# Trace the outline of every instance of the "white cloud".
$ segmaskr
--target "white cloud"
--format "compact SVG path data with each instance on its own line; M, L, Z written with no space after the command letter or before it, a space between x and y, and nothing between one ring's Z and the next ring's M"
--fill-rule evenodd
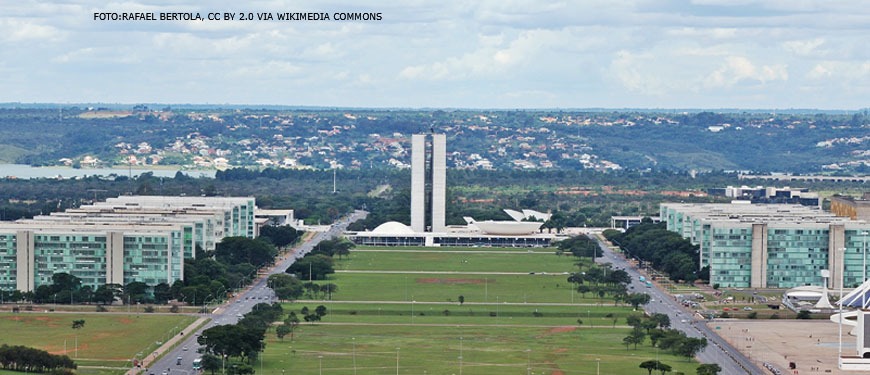
M812 38L814 39L802 40L797 40L787 41L783 43L783 46L786 50L799 56L818 56L821 54L816 50L825 42L824 38Z
M832 76L832 71L828 68L824 66L826 64L818 64L806 75L811 79L822 79L827 78Z
M115 2L46 0L0 3L0 48L7 52L0 59L5 76L0 101L227 102L328 105L496 107L597 106L730 107L768 105L780 107L865 107L870 78L870 51L865 46L870 30L870 3L866 0L851 1L767 0L625 0L541 1L529 0L432 1L262 0L247 3L219 0L206 3L190 0L120 0ZM376 22L207 22L94 22L94 11L129 11L270 12L274 11L382 11L384 20ZM66 87L92 87L91 91L71 90ZM748 98L767 100L747 103Z
M67 33L52 26L37 23L32 20L22 19L0 18L0 42L9 42L13 43L22 42L33 42L37 41L56 42L60 41L65 37Z
M723 64L708 76L705 81L705 86L709 88L724 87L730 87L744 81L751 81L763 83L779 80L785 81L788 80L788 71L786 66L781 64L773 65L765 65L758 67L745 57L739 56L729 56Z

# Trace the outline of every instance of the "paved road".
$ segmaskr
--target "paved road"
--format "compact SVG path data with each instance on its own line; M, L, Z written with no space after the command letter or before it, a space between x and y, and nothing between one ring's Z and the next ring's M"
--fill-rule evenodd
M356 210L353 214L341 219L332 225L328 231L316 233L312 238L291 251L289 255L272 267L258 272L259 278L249 287L237 295L235 299L205 315L213 321L201 329L194 332L183 332L178 335L184 338L177 346L158 360L150 364L146 374L179 374L191 375L195 373L192 368L192 361L202 355L196 352L199 347L196 339L203 329L217 325L234 324L245 314L251 311L254 305L258 303L274 303L274 292L266 285L268 276L272 274L283 273L289 266L309 252L321 241L337 236L344 232L349 224L365 217L368 212Z
M696 356L701 363L717 363L722 369L722 374L739 374L764 375L768 374L755 365L746 357L717 334L712 331L704 322L693 318L692 312L687 310L671 296L657 287L647 287L645 283L639 281L640 273L628 263L625 259L609 250L608 246L599 240L599 246L603 252L603 257L595 260L599 263L610 263L616 268L623 268L632 278L629 292L645 292L651 296L651 302L643 307L648 314L663 313L669 316L671 323L671 328L677 329L692 337L703 337L707 339L709 345Z

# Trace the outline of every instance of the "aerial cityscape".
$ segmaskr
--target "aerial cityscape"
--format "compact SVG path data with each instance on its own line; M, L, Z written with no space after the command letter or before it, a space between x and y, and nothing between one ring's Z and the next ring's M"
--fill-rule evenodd
M135 1L112 3L85 0L0 3L0 89L0 333L0 375L25 373L101 375L386 374L648 374L858 374L870 372L870 187L870 58L865 47L870 31L870 4L851 2L720 0L597 2L511 1L325 2Z

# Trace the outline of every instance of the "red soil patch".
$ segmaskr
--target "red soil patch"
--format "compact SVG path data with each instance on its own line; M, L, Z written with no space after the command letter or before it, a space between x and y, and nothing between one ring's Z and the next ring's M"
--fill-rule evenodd
M560 348L553 351L556 353L563 353L568 351L568 349L566 348Z
M574 326L561 326L563 327L558 327L550 329L547 333L553 334L557 333L572 332L574 331L578 328Z
M483 284L485 280L481 279L476 279L454 278L418 278L415 283L428 284Z
M134 320L129 318L122 318L118 320L121 324L125 324L126 325L134 323Z
M564 372L560 370L553 370L551 373L551 375L564 375Z

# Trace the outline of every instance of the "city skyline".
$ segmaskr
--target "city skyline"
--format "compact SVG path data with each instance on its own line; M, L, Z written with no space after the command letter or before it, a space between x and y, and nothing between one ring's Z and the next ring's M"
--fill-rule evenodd
M0 102L47 103L173 103L395 108L628 108L863 109L870 90L870 53L864 48L870 22L870 2L676 0L551 2L515 1L447 2L254 2L244 5L222 0L203 5L190 1L138 1L108 4L91 1L0 4L0 47L10 52L0 59ZM94 12L175 12L276 14L284 12L379 13L380 20L365 21L238 21L95 21Z

